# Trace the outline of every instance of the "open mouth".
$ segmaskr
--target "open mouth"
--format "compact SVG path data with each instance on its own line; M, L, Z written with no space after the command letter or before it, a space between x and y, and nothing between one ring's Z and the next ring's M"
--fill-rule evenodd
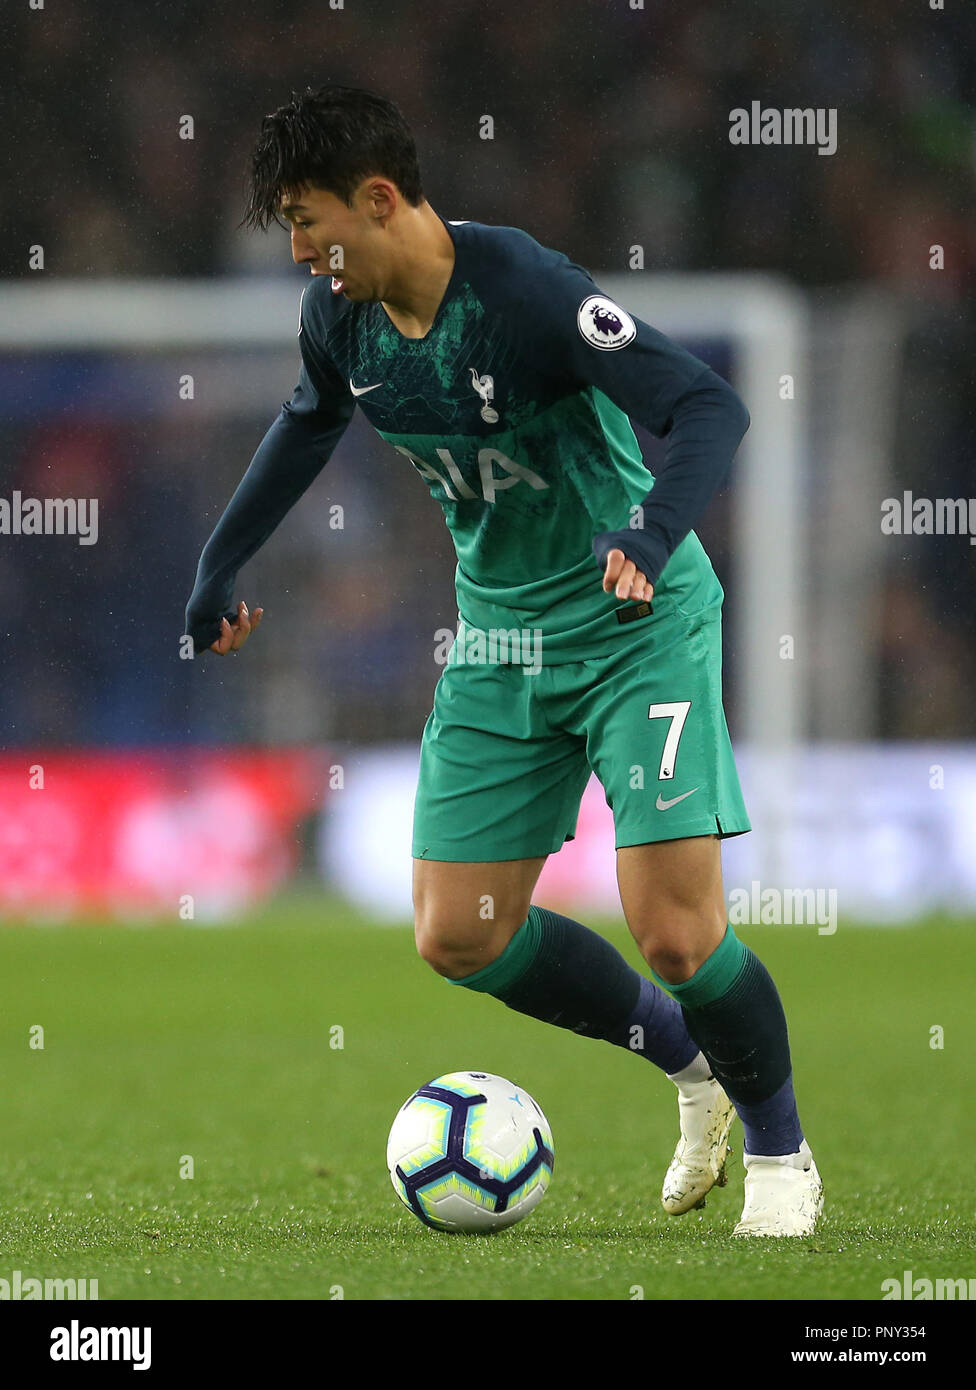
M342 291L345 281L334 276L332 278L332 291L334 295Z

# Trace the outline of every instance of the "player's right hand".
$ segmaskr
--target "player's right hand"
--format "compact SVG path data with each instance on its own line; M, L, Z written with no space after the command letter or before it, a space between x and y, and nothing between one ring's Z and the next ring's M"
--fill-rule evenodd
M615 588L615 594L618 600L650 601L653 597L654 588L647 580L645 574L639 570L634 562L626 557L623 551L615 548L608 551L602 585L603 589L606 593Z
M210 650L220 655L240 650L250 633L259 626L264 610L258 607L251 616L243 599L238 606L238 617L232 625L226 618L221 618L221 630L219 638L210 646Z

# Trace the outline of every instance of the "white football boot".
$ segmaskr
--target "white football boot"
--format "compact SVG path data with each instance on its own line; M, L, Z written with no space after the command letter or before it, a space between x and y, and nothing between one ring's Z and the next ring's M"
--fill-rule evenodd
M803 1140L798 1153L777 1157L743 1154L745 1170L745 1201L741 1219L732 1232L737 1236L805 1237L812 1233L823 1208L823 1184L808 1144Z
M683 1083L679 1090L679 1122L681 1135L664 1180L661 1201L666 1212L675 1216L705 1205L705 1197L714 1186L725 1187L729 1132L736 1115L734 1106L716 1079L710 1077L699 1082Z

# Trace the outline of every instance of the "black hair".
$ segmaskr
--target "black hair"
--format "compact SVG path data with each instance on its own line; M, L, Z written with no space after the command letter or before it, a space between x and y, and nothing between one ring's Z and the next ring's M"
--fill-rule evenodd
M247 203L242 225L266 229L272 220L282 223L277 213L283 196L304 184L336 194L349 207L355 191L364 178L381 174L394 182L408 203L415 207L424 199L414 138L401 112L391 101L363 89L329 85L292 94L291 101L263 119L260 137L251 157Z

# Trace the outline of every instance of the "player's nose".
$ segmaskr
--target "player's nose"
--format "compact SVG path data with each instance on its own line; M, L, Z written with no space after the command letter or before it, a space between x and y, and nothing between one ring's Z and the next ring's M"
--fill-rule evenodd
M306 263L317 258L317 253L308 238L303 235L299 229L292 226L291 233L291 248L293 259L296 264Z

